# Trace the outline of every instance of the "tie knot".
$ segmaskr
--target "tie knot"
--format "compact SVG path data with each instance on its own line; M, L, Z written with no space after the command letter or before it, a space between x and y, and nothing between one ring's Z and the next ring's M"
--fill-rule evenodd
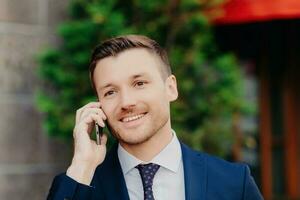
M160 166L156 164L152 163L147 163L149 164L140 164L135 167L138 169L138 170L144 172L142 173L147 173L152 172L156 173Z

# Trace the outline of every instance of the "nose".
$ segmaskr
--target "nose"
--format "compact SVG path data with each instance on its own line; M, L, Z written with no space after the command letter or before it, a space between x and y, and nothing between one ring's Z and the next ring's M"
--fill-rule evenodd
M136 99L134 95L127 90L128 91L123 91L120 98L120 105L122 110L125 110L130 109L136 105Z

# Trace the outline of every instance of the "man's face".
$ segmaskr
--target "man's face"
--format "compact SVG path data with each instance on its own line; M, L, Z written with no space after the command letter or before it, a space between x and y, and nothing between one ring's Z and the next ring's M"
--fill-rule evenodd
M114 57L110 56L99 61L96 66L94 73L94 80L97 91L103 110L107 117L112 133L121 143L131 144L139 144L148 140L154 135L160 131L165 130L166 126L170 126L170 116L169 103L177 98L177 91L176 80L174 76L170 76L164 80L161 73L160 68L162 64L158 57L147 50L142 48L130 49L120 53Z

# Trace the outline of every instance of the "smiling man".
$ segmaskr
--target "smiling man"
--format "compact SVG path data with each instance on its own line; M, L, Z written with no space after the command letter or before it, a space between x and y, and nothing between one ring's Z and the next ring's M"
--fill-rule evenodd
M178 141L174 130L172 130L170 116L170 103L178 98L176 78L172 73L166 52L153 40L147 37L138 35L128 35L114 38L105 41L95 48L91 58L90 69L90 75L93 87L97 94L99 102L92 102L77 110L74 131L74 154L71 164L65 173L58 175L54 180L48 196L49 200L75 199L79 200L124 200L128 199L135 200L149 200L154 199L158 200L211 199L250 200L263 199L246 165L230 163L206 154L194 151ZM118 143L106 154L106 136L101 137L101 146L90 138L95 122L104 127L106 122Z

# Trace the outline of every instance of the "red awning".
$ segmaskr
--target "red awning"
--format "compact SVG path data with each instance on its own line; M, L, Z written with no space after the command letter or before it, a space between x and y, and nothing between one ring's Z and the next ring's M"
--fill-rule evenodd
M211 17L214 24L229 24L251 22L262 21L266 21L276 19L287 19L300 18L300 0L225 0L225 2L220 6L211 10L208 12Z

